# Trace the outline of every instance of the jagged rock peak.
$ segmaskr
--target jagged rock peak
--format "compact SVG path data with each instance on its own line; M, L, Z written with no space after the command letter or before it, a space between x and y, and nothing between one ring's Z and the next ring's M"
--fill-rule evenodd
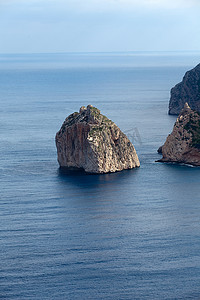
M186 102L183 109L186 110L190 109L191 111L191 109L188 103Z
M176 121L172 132L167 138L165 144L158 149L158 153L162 153L163 156L160 162L172 162L189 164L197 166L200 166L200 113L191 109L187 102L184 107L181 111Z
M61 167L76 168L81 168L90 173L105 173L119 171L125 169L129 169L140 166L138 157L134 147L126 136L117 126L117 125L105 116L101 114L100 110L88 104L87 108L82 106L79 111L72 114L66 118L61 128L56 135L56 141L58 160Z
M184 104L184 106L181 111L177 119L178 120L182 120L182 119L184 115L188 115L192 113L193 110L192 110L187 102Z
M79 112L80 113L84 112L84 111L88 109L84 106L81 106Z
M171 89L171 95L169 105L169 114L173 114L178 115L183 107L184 107L185 102L189 102L188 103L192 110L193 109L200 112L200 65L199 63L196 67L189 71L185 73L182 82L178 83L176 86Z

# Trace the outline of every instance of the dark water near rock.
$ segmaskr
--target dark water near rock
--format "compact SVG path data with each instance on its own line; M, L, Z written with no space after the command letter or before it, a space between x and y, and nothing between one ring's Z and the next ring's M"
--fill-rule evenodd
M13 299L17 300L40 299L200 299L200 168L154 163L160 156L155 152L171 130L176 117L167 115L170 88L181 79L185 71L195 66L200 60L200 54L190 53L121 53L117 54L19 55L0 55L0 188L1 192L0 209L0 299ZM78 110L80 105L92 104L96 106L122 129L128 133L136 148L141 162L141 168L108 175L87 175L81 172L60 171L56 160L55 135L67 115Z

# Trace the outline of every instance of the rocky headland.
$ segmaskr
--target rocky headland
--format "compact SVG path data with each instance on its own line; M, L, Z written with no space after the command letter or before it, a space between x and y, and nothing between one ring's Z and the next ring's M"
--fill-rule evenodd
M172 132L167 138L165 144L158 149L158 153L162 153L163 158L158 161L160 162L168 162L181 163L188 164L196 166L200 166L200 113L196 111L191 109L187 102L184 107L181 111L176 121Z
M126 169L130 169L141 166L135 149L135 148L127 137L117 126L117 125L105 116L101 114L99 110L91 105L86 106L88 107L81 107L79 112L75 112L66 118L61 128L56 135L56 143L58 160L60 167L84 169L87 173L104 173L120 171Z
M188 102L189 105L192 109L200 112L200 65L199 63L196 67L186 73L183 78L182 82L178 83L176 86L171 89L171 96L169 104L169 114L173 114L178 115L186 102Z

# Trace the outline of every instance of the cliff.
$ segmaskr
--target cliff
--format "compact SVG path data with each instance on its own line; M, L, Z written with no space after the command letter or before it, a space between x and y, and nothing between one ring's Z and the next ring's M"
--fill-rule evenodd
M186 102L188 102L191 108L195 110L200 112L200 65L199 63L196 67L186 73L181 83L177 84L176 86L171 89L171 96L169 104L169 114L173 114L178 115Z
M168 136L164 145L158 149L158 153L162 153L163 157L159 162L172 162L190 164L196 166L200 166L200 114L190 108L187 102L178 117L175 123L172 133Z
M76 168L84 169L86 172L93 173L103 173L114 172L134 168L140 166L139 160L134 147L123 132L118 128L116 124L100 113L98 109L88 104L87 108L81 106L79 113L75 112L66 118L61 128L56 135L56 142L58 161L61 167Z

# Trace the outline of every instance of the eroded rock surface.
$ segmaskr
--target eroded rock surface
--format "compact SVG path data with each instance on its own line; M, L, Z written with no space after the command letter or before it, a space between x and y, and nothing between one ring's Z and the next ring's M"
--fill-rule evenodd
M173 114L178 115L183 108L185 103L188 102L189 105L192 109L200 112L200 65L199 63L196 67L186 73L181 82L171 89L171 96L169 104L169 114Z
M176 121L172 132L167 138L165 144L158 149L158 153L162 153L163 157L159 162L170 162L190 164L196 166L200 166L200 114L196 111L192 110L186 102L185 105L178 117Z
M90 173L104 173L113 172L139 167L140 163L135 149L125 134L118 128L116 124L100 113L98 109L88 104L87 108L81 106L79 113L76 112L67 117L61 128L56 135L56 142L58 161L61 167L76 168L81 168Z

